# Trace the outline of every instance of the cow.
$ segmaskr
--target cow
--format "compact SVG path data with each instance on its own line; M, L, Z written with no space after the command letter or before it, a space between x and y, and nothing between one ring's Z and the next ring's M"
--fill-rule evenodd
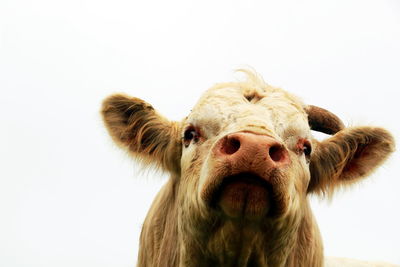
M122 94L113 94L103 101L101 112L107 130L116 143L144 164L156 166L169 173L170 177L156 197L143 224L137 266L324 266L323 245L318 227L310 207L309 196L315 194L331 197L338 188L351 186L369 175L388 158L395 148L394 138L387 130L377 127L346 127L338 117L329 111L319 107L303 103L301 99L281 89L268 85L255 71L239 70L245 73L246 78L240 81L217 84L205 92L186 118L181 121L171 121L159 114L151 105L140 99ZM313 137L311 130L322 132L331 135L321 142Z

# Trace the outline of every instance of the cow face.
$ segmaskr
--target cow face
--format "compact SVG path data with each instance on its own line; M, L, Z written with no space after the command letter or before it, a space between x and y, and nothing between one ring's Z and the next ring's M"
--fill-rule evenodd
M208 90L201 98L187 118L180 122L171 122L157 113L150 105L139 99L115 94L104 101L102 112L105 123L111 135L117 143L126 148L136 157L147 163L154 163L171 172L173 178L179 186L178 198L181 207L189 217L204 218L217 217L225 219L253 221L280 219L296 212L301 212L308 193L331 193L337 186L350 184L367 175L383 162L394 148L393 137L385 129L369 127L355 127L345 129L339 119L330 113L321 109L303 104L299 99L283 90L269 86L253 74L249 73L248 82L220 84ZM319 143L312 138L311 128L335 135Z
M257 220L267 217L277 217L285 215L289 209L297 209L306 193L310 178L309 166L312 149L312 138L304 106L298 99L281 90L263 84L247 83L225 84L214 87L206 92L183 123L182 136L183 141L181 163L182 181L192 194L192 205L227 218Z

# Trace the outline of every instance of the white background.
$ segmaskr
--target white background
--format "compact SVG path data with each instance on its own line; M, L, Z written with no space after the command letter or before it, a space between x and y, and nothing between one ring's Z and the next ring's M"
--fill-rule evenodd
M124 92L144 99L169 118L178 120L187 115L202 92L217 82L235 80L234 69L248 65L256 69L269 84L282 87L303 98L306 102L329 109L341 117L347 125L379 125L387 128L400 140L399 106L400 74L400 1L388 1L249 1L152 1L116 0L112 1L78 0L63 1L45 0L0 0L0 266L10 267L17 266L131 266L135 264L141 226L152 199L166 179L165 175L152 172L139 172L138 166L113 144L105 131L98 113L102 99L114 92ZM395 153L387 163L363 183L336 195L331 203L317 198L313 199L313 206L324 240L327 255L386 261L400 264L400 178L399 154Z

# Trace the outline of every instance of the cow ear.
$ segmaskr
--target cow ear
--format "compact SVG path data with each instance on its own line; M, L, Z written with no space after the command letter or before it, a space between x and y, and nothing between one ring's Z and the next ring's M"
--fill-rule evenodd
M382 128L364 127L352 127L340 131L331 137L321 142L316 142L314 151L311 156L310 163L310 170L311 178L307 192L325 193L332 194L335 189L339 187L348 185L358 181L372 173L376 168L382 164L395 149L395 145L393 137L389 132Z
M109 133L115 142L122 147L127 149L135 157L145 164L154 164L166 170L174 172L179 172L179 162L181 150L179 123L170 121L159 114L155 110L151 105L140 99L131 97L121 94L117 94L106 98L103 102L101 112L105 125Z

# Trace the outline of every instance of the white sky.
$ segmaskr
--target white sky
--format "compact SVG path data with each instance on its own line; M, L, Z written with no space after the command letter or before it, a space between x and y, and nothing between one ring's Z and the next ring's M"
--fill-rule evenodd
M174 1L112 1L78 0L63 1L45 0L0 0L0 266L58 266L133 266L136 261L140 228L154 195L167 178L155 173L139 173L135 164L111 142L104 129L98 112L101 100L111 93L119 91L143 98L171 119L180 119L186 115L204 90L216 83L235 79L233 69L247 65L253 67L272 85L279 86L302 97L306 102L326 108L336 113L349 125L378 125L388 128L400 141L399 106L400 74L400 1L354 1ZM364 182L336 196L331 203L314 198L313 208L323 236L327 255L386 261L400 264L400 178L399 154L397 152L379 171Z

